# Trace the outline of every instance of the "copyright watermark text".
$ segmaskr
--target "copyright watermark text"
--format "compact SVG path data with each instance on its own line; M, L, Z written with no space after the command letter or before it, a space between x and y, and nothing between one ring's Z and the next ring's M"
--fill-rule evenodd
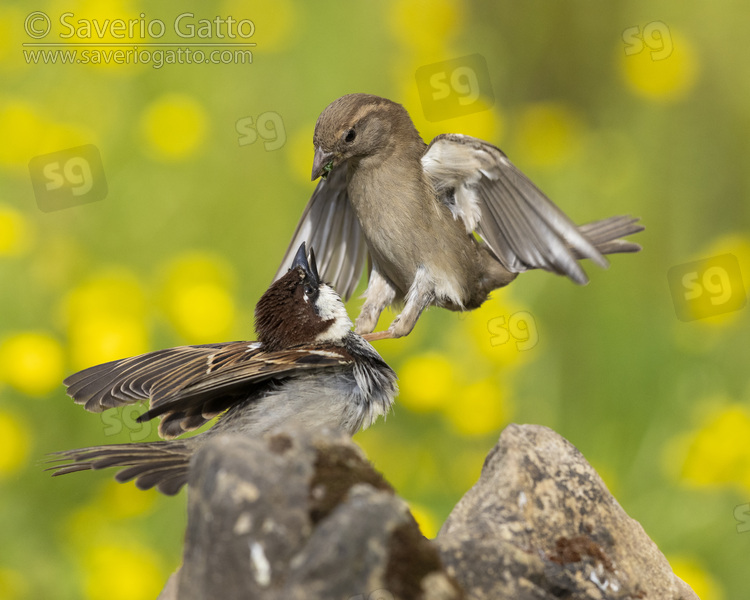
M157 69L169 64L252 64L255 43L251 41L256 31L254 22L248 18L238 19L231 16L199 17L193 12L184 12L171 19L149 18L142 11L137 18L120 18L106 19L81 17L72 12L65 12L54 18L41 10L28 13L24 21L24 31L31 41L23 43L25 63L38 65L95 64L129 65L150 64Z

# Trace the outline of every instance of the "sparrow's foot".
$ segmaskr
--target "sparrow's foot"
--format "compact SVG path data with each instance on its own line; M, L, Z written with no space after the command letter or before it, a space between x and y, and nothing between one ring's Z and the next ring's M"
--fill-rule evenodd
M391 330L384 330L386 331L368 333L361 335L365 340L369 342L378 341L386 339L395 339L396 336L394 334Z

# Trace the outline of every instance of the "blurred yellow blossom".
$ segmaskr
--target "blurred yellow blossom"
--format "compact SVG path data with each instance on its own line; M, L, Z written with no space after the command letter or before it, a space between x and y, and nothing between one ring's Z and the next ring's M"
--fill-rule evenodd
M424 54L441 50L446 45L446 41L458 34L461 28L464 14L464 7L462 3L456 0L398 0L391 3L391 7L386 13L389 18L389 28L396 39L402 44Z
M495 292L503 295L503 301L491 298L478 309L462 314L455 327L469 331L473 342L471 346L472 353L477 352L484 357L490 359L491 364L500 365L506 368L512 366L516 367L535 359L539 340L538 322L533 314L509 300L507 291Z
M27 168L28 162L32 157L39 153L39 141L44 136L46 129L46 124L44 119L33 106L24 101L16 100L11 100L0 103L0 130L8 140L13 140L13 143L6 143L0 144L0 165L10 166L20 168Z
M420 529L421 533L428 538L434 538L437 534L440 527L436 516L432 511L423 505L413 502L409 502L409 508Z
M166 579L161 567L161 559L155 552L145 545L132 541L126 542L97 544L87 549L83 558L86 598L90 600L150 600L156 597L164 586Z
M439 354L432 352L427 352L407 359L399 371L399 403L412 411L422 413L436 410L448 403L455 402L457 392L454 368L449 359Z
M35 107L26 101L14 99L0 101L0 130L12 143L0 144L0 165L26 170L30 159L38 155L58 151L62 148L97 142L95 134L84 127L55 121L50 119L39 113Z
M0 342L0 379L5 381L19 391L32 396L42 396L49 393L62 383L64 356L60 343L52 336L43 332L21 332L15 334L11 334Z
M85 15L84 22L111 23L118 19L127 22L138 15L139 9L129 0L77 0L75 9L69 4L65 6L66 11L73 11L79 15ZM80 19L70 18L67 22L74 25L76 34L71 37L72 42L91 42L91 37L95 37L96 41L102 43L119 43L123 40L113 36L110 27L103 27L103 35L99 35L94 29L76 27ZM102 61L86 63L89 67L111 69L113 74L122 74L128 71L114 61L108 62ZM137 37L129 41L138 41ZM78 35L79 31L85 35ZM139 31L136 26L135 33Z
M725 596L721 584L715 580L713 576L702 567L696 559L684 556L670 556L668 559L674 573L691 587L699 599L704 600L723 600Z
M14 25L23 21L24 16L20 9L9 6L2 6L0 9L0 67L5 68L19 66L22 64L18 59L20 54L16 51L21 42L22 37L19 28Z
M744 287L745 297L750 296L750 237L737 233L732 233L717 237L709 246L701 251L700 255L695 256L695 260L707 259L727 254L733 254L740 266L740 274L724 272L718 281L713 282L719 286L712 290L713 294L722 293L732 294L743 292L736 288ZM702 326L724 330L737 325L737 321L746 316L747 303L744 309L726 312L696 321Z
M750 269L750 236L736 232L725 234L718 237L704 250L701 252L701 256L695 258L706 257L728 253L732 253L743 267ZM746 289L750 289L750 273L742 272L746 279L744 282Z
M157 493L156 489L140 490L132 483L123 484L109 479L101 487L99 492L91 503L106 511L109 517L114 519L123 518L129 518L149 513L154 509Z
M118 537L119 527L116 522L122 519L127 520L150 513L155 507L157 494L156 490L139 490L133 482L119 483L111 479L105 479L99 486L98 491L88 502L78 507L67 516L64 529L67 543L76 546L80 551L94 544ZM125 521L125 526L129 527L129 521Z
M229 0L222 6L227 14L231 14L237 21L248 19L254 23L255 30L252 36L242 41L257 44L257 51L264 53L278 51L287 48L299 38L295 34L299 9L289 0L276 0L271 3L256 2L250 5L245 2L234 0ZM243 33L247 35L248 30L243 29Z
M28 583L24 577L20 572L4 567L0 567L0 598L7 600L18 600L29 597L28 593L29 587Z
M0 256L17 256L23 254L29 249L33 235L29 221L25 217L21 212L5 204L0 204Z
M582 140L585 134L585 127L583 121L571 108L557 102L541 102L528 105L519 114L516 122L518 157L514 159L518 165L547 167L560 165L571 159L582 146Z
M0 411L0 479L8 475L16 472L25 465L28 459L32 435L28 426L16 415L6 411Z
M234 275L232 268L226 261L217 255L198 252L191 252L175 258L166 265L162 279L161 300L170 321L180 335L192 343L215 342L224 340L231 333L236 321L236 308L233 295Z
M638 95L652 100L670 101L682 98L694 86L698 71L698 61L691 42L673 27L663 27L662 36L657 47L651 48L649 39L642 39L648 24L641 33L642 45L636 39L632 40L642 51L629 54L619 47L618 54L622 70L627 86ZM649 25L656 25L657 21Z
M681 445L683 452L680 476L685 483L700 487L707 487L733 485L742 487L746 493L750 492L750 447L746 444L750 436L750 409L740 404L731 404L712 411L704 420L701 427L684 437ZM665 450L674 452L674 446L668 445Z
M180 94L165 94L150 104L143 113L140 120L140 129L147 148L154 157L167 161L180 161L193 156L199 149L204 140L208 124L207 114L199 102L192 97Z
M435 122L429 121L425 118L421 99L416 84L409 78L401 78L404 83L397 97L390 98L406 108L421 135L427 144L436 136L445 133L459 133L476 137L489 141L495 145L499 145L504 132L504 115L496 102L491 106L487 98L481 95L475 102L477 110L469 114L458 116ZM414 70L419 66L415 64Z
M101 313L96 313L77 321L70 331L71 357L74 367L78 369L97 364L144 353L148 351L148 335L142 319L133 316Z
M688 291L692 297L689 301L685 299L687 309L695 318L688 327L682 321L675 321L672 326L672 330L675 343L681 350L694 354L708 354L725 344L726 335L734 333L739 323L747 316L747 298L750 294L750 238L740 233L729 233L716 238L708 246L701 247L679 265L672 266L678 269L694 261L697 263L689 287L685 287L684 278L680 290L687 297ZM743 297L739 294L744 294L745 306L737 310L728 310L715 315L709 312L715 302L721 300L716 306L721 309L731 305L738 306ZM702 303L707 298L712 304ZM736 270L731 266L737 265Z
M140 283L132 273L124 269L108 269L97 274L70 292L65 299L65 312L73 367L79 369L105 362L148 352L148 333L146 323L146 304L145 293Z
M458 433L469 436L484 435L495 431L499 432L503 425L508 422L509 414L505 393L496 382L486 379L471 384L461 388L452 401L444 405L444 412L449 422Z

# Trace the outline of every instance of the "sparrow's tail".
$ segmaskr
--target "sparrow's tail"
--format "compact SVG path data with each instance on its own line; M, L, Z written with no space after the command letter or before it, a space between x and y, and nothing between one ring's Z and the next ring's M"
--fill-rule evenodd
M52 462L63 462L46 469L54 471L53 476L87 470L111 467L121 468L115 477L118 482L124 482L135 479L137 487L145 490L155 486L159 491L167 495L175 495L187 481L189 463L193 450L192 446L184 441L161 441L155 442L98 446L53 453Z
M579 231L603 254L624 253L637 252L641 250L641 245L620 238L640 232L645 228L638 223L639 219L628 216L617 216L585 224L578 227ZM574 256L578 259L585 258L573 249Z

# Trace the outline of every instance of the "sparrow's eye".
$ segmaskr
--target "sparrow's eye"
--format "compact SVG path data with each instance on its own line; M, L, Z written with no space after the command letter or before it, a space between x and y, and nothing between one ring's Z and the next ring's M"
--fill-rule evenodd
M308 283L309 284L305 284L304 291L306 296L311 299L315 299L318 293L318 288Z
M356 133L354 129L353 128L349 130L348 131L344 139L345 143L350 143L354 141L356 137Z

